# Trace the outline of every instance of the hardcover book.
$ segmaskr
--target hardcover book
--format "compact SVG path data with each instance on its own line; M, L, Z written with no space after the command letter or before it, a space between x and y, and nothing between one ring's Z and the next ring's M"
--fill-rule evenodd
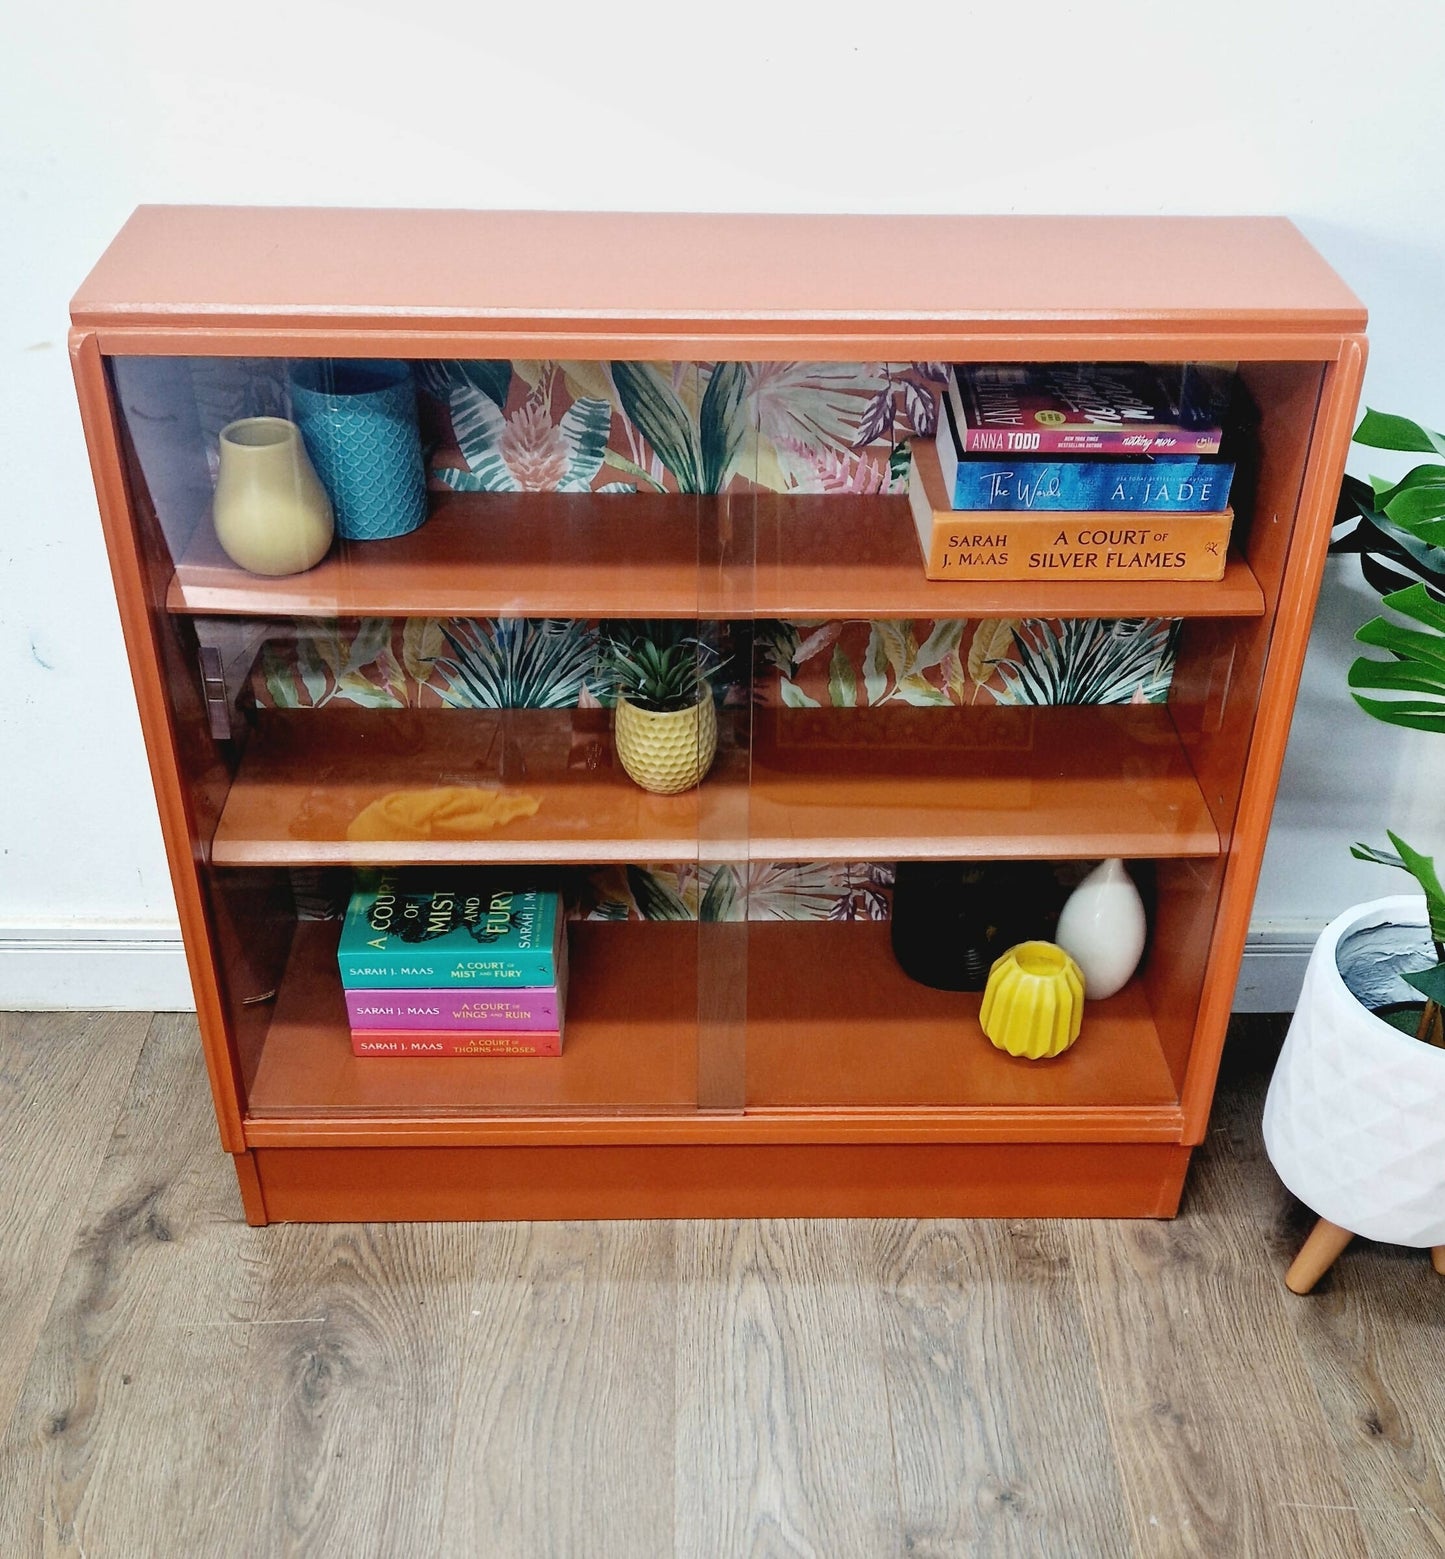
M515 1031L460 1031L352 1029L351 1036L353 1054L360 1057L436 1057L515 1058L560 1056L562 1049L562 1031L556 1027L549 1030Z
M1235 463L1218 456L1024 455L1016 458L964 452L951 403L946 396L935 446L951 509L974 512L1129 512L1220 513L1227 506Z
M433 990L448 987L555 987L558 981L565 925L559 896L555 890L530 886L496 872L440 871L417 868L359 875L342 927L337 958L343 986L368 990Z
M1141 363L1037 363L1029 364L959 364L950 375L949 394L964 453L1218 454L1233 377L1223 369L1199 364L1160 365Z
M947 580L1113 579L1158 580L1219 580L1223 575L1234 514L1228 509L1216 514L1028 513L971 514L947 507L945 486L934 447L929 441L914 441L908 493L928 578Z

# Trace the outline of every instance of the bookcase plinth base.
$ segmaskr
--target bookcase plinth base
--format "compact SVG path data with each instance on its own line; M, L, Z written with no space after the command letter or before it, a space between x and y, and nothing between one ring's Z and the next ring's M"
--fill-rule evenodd
M1172 1144L968 1144L771 1145L259 1148L236 1156L248 1221L488 1221L642 1218L827 1217L1172 1217L1178 1209L1191 1148Z

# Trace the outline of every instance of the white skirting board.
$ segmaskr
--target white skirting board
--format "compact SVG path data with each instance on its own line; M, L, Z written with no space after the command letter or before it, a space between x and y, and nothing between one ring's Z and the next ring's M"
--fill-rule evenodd
M189 1011L196 1006L179 931L176 926L104 923L55 926L0 924L0 1010L19 1011L62 1009L136 1011Z
M1316 923L1272 922L1251 928L1233 1000L1233 1011L1243 1013L1293 1013L1299 996L1308 959L1325 921Z
M0 926L0 1010L22 1011L51 1009L167 1011L194 1010L194 1000L179 934L175 927L90 925L58 927ZM1251 930L1233 1005L1237 1012L1288 1012L1294 1009L1309 954L1321 926L1279 923Z

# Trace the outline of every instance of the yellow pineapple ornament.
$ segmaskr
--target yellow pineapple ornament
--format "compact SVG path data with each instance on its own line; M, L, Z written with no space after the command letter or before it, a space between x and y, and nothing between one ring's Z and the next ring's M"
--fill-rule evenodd
M614 746L624 770L641 788L657 794L678 794L694 788L706 775L716 755L718 729L710 677L718 665L716 654L707 644L691 638L661 644L644 634L625 642L612 642L609 655L617 693L614 726Z

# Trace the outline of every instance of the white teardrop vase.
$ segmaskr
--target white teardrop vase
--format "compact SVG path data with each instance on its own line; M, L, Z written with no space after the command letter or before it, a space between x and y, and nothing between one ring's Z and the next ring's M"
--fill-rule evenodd
M1121 859L1106 859L1082 880L1065 904L1053 939L1075 959L1084 975L1086 1000L1103 999L1123 988L1137 967L1145 945L1147 926L1143 902Z

